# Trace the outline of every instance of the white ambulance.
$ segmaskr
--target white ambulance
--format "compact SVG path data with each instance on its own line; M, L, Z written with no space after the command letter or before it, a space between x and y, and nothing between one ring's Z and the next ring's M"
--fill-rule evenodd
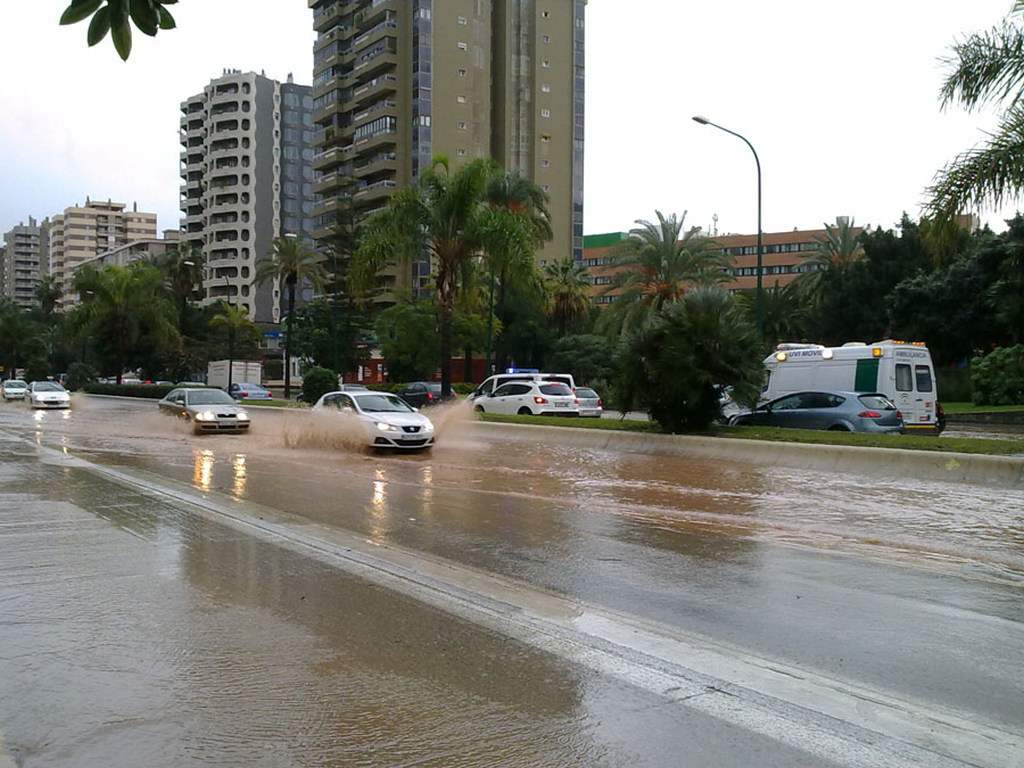
M896 404L902 414L907 434L922 433L938 434L944 428L944 416L938 400L934 368L929 350L923 343L884 340L870 344L851 342L839 347L827 347L817 344L782 343L763 361L767 372L766 383L760 398L763 402L800 391L851 391L884 394Z

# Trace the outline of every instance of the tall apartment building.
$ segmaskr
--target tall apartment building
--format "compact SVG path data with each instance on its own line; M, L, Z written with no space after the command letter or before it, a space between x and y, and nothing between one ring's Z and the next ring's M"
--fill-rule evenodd
M294 84L290 75L284 84L257 73L229 70L180 104L182 238L187 246L202 250L205 265L204 304L222 300L246 307L252 321L280 323L281 288L276 284L256 285L256 267L272 253L272 239L292 235L310 240L313 234L312 107L311 87Z
M127 212L125 203L92 201L88 197L84 205L68 207L63 212L52 217L49 248L49 274L56 279L62 290L62 296L59 307L63 312L78 304L78 296L73 292L72 281L76 267L83 262L133 241L156 236L157 214L138 211L136 204Z
M314 46L314 189L320 197L315 209L317 237L329 234L345 198L359 215L382 209L397 188L411 184L435 155L447 155L453 167L475 158L493 158L505 169L517 169L548 191L554 238L539 255L540 259L583 256L584 0L309 0L318 37ZM419 288L430 274L422 265L414 265L412 274L394 272L394 284Z
M35 291L39 280L48 273L48 262L50 222L46 218L41 224L32 217L28 217L28 225L21 223L3 235L3 247L0 251L0 296L12 298L17 305L26 308L38 305Z

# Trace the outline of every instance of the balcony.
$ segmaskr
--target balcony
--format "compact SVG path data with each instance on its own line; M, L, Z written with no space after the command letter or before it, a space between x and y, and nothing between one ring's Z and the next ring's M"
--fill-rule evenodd
M353 199L362 202L366 202L374 198L389 197L398 186L397 181L388 179L365 185L353 194Z
M390 74L384 74L370 80L353 91L352 98L357 108L369 106L386 94L397 92L397 76Z
M346 162L352 154L353 149L352 144L344 147L336 147L314 155L313 162L313 170L325 171L338 166Z

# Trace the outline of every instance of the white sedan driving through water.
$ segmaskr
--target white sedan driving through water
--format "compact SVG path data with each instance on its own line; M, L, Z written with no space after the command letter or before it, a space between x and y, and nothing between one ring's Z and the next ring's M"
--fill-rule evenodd
M434 444L434 425L429 419L396 395L389 393L369 390L361 391L331 391L322 396L313 407L313 411L323 411L336 409L342 413L357 418L365 433L368 446L375 448L394 448L406 450L429 449Z

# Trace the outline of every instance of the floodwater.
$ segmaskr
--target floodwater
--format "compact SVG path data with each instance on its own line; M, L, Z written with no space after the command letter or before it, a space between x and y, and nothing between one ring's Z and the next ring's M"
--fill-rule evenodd
M679 707L538 646L436 608L273 540L256 537L212 517L31 456L32 443L234 504L240 513L353 534L368 546L414 553L570 600L822 674L837 675L930 707L973 713L982 723L1019 733L1024 707L1019 661L1024 643L1024 506L1020 494L976 486L789 470L682 457L655 457L579 448L569 438L497 439L468 422L469 406L427 411L438 425L438 443L430 453L374 454L363 449L351 424L338 416L253 408L253 433L196 437L151 405L78 397L70 411L32 412L18 403L0 406L0 493L5 494L0 520L0 768L6 751L18 765L432 766L803 765L848 764L836 758Z

